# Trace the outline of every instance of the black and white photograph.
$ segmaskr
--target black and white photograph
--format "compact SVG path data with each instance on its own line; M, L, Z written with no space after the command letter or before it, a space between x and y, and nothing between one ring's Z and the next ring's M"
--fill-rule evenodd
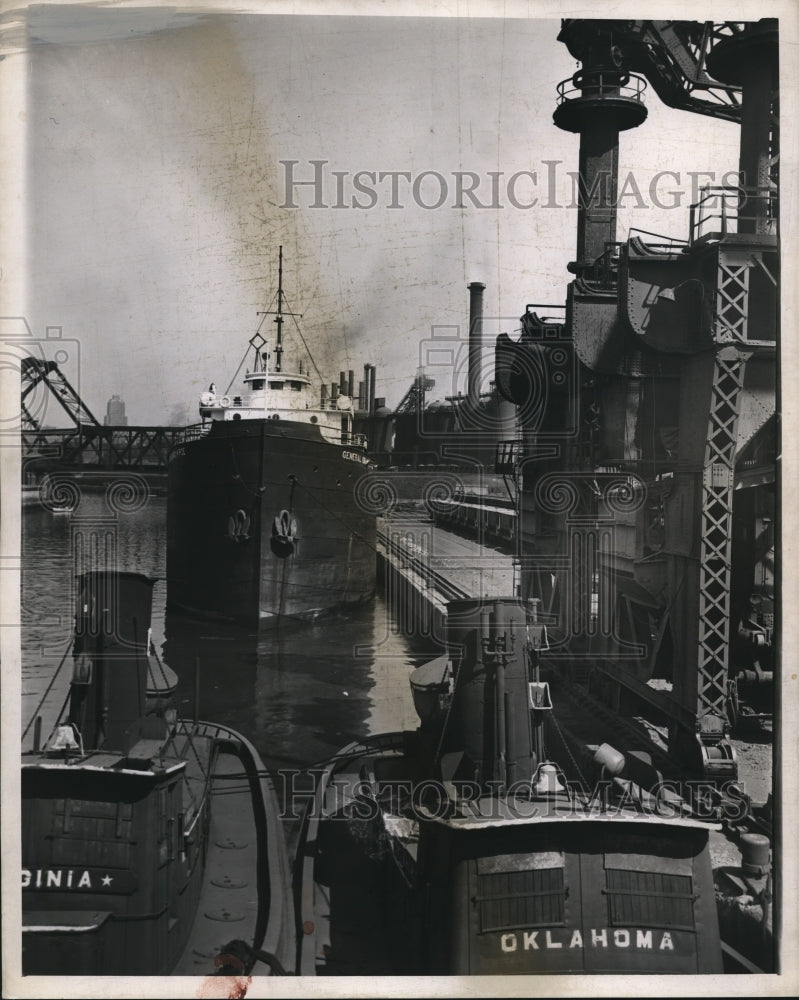
M644 995L796 996L796 694L790 553L798 475L790 460L794 407L798 8L793 3L556 5L549 0L461 3L210 0L6 3L0 4L0 367L3 996L11 998Z

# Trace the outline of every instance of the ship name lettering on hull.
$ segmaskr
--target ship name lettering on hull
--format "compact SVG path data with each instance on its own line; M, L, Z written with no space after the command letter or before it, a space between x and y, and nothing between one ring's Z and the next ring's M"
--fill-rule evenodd
M514 932L502 934L499 939L501 951L507 953L523 950L551 950L581 948L603 948L636 949L667 952L675 950L672 936L669 931L617 928L592 928L584 933L578 929L539 930Z
M57 890L95 892L129 893L136 888L136 879L132 872L126 871L80 868L21 868L21 886L23 890Z
M341 454L343 459L356 462L365 465L371 465L371 459L365 455L347 450L343 450Z

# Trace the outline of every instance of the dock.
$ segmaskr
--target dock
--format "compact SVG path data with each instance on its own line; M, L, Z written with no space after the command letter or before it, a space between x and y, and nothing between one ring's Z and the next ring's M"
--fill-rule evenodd
M377 540L378 554L378 573L382 572L399 627L407 625L413 633L444 641L448 601L478 597L497 598L514 596L518 590L513 556L496 548L438 526L429 512L423 509L399 512L378 520Z

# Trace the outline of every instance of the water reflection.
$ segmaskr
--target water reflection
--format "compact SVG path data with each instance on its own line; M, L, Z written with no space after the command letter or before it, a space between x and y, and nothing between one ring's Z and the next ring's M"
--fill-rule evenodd
M127 511L110 507L106 495L84 493L76 511L59 515L36 505L24 510L22 558L23 728L70 646L74 624L75 574L89 569L108 568L139 572L158 578L154 593L152 633L156 648L179 676L179 709L193 715L199 686L199 714L204 718L234 726L251 739L270 768L303 768L328 758L348 741L372 733L416 726L407 679L412 668L437 652L397 633L383 598L348 613L264 632L185 616L166 609L166 498L152 496L138 509ZM47 712L54 717L64 700L69 670L64 668L48 699Z
M409 672L430 653L422 647L416 647L407 637L392 635L390 645L381 642L379 656L375 656L375 635L383 640L387 608L379 595L371 605L309 623L291 624L259 635L233 626L193 619L167 611L164 657L182 678L178 694L184 711L193 707L196 672L199 664L200 715L233 725L250 736L270 768L305 768L330 757L345 743L370 733L417 725L408 683Z

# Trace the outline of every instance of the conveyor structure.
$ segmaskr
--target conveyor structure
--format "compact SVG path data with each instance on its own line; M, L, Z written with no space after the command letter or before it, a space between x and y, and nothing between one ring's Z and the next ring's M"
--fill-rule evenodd
M517 342L502 334L496 345L496 381L502 395L516 404L522 439L517 451L522 597L539 601L549 626L551 666L590 679L594 689L614 698L629 690L663 710L669 719L669 749L706 777L736 778L737 764L729 735L743 713L771 712L775 628L774 561L777 460L776 362L779 295L777 21L711 23L563 20L560 37L582 66L558 87L555 125L580 135L580 193L576 255L564 310L553 316L528 305ZM668 105L741 123L738 186L706 189L691 210L684 241L633 231L621 242L616 233L619 133L644 124L646 81Z

